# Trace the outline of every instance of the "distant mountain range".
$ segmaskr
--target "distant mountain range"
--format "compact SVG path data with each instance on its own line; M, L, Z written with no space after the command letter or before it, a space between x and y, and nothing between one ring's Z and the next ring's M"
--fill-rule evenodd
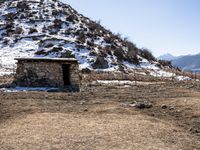
M163 60L167 60L172 62L172 65L178 67L183 70L188 71L190 71L200 73L200 52L199 54L191 55L178 56L174 56L170 54L165 54L159 57L159 59Z

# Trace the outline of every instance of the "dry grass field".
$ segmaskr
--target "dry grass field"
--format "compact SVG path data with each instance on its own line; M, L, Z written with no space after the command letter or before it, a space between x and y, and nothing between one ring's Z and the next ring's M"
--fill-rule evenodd
M69 150L100 150L105 149L118 150L130 150L134 149L141 150L176 150L180 149L187 150L200 149L200 88L199 83L186 83L158 83L146 85L130 86L90 86L83 88L82 92L78 93L60 93L38 92L20 92L10 93L0 92L0 149L5 150ZM152 107L143 109L136 108L129 105L136 101L141 102L147 101L152 104Z

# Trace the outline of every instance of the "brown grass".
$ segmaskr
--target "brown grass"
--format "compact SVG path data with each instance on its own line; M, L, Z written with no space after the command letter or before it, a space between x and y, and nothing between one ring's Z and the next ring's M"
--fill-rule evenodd
M96 149L135 149L139 150L154 149L168 149L172 150L181 149L189 150L194 149L200 149L200 128L199 123L200 121L199 88L198 84L192 86L187 83L162 83L155 84L132 86L98 86L84 87L81 93L54 93L40 92L6 93L0 93L0 149L4 150L13 149L43 149L70 149L74 150L79 149L91 150ZM152 108L142 110L127 106L134 101L143 101L145 100L149 101L153 104ZM164 103L168 107L165 109L161 108Z

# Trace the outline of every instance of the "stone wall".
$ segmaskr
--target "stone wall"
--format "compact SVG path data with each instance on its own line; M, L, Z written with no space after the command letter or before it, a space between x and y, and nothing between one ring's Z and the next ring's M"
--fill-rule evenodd
M41 62L35 61L37 62L31 61L33 62L22 61L18 61L15 79L15 84L16 82L17 86L34 87L64 87L63 75L62 64L69 64L70 66L70 81L72 86L78 86L80 83L80 79L78 67L78 64L74 63L70 64L66 62Z

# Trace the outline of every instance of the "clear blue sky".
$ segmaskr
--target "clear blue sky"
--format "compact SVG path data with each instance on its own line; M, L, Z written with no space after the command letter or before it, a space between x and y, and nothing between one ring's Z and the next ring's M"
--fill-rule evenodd
M65 3L69 4L80 13L94 20L100 20L102 25L116 33L120 33L124 36L127 37L140 48L143 47L147 48L151 50L155 56L158 56L165 53L170 53L174 55L178 55L200 53L200 0L61 0Z

